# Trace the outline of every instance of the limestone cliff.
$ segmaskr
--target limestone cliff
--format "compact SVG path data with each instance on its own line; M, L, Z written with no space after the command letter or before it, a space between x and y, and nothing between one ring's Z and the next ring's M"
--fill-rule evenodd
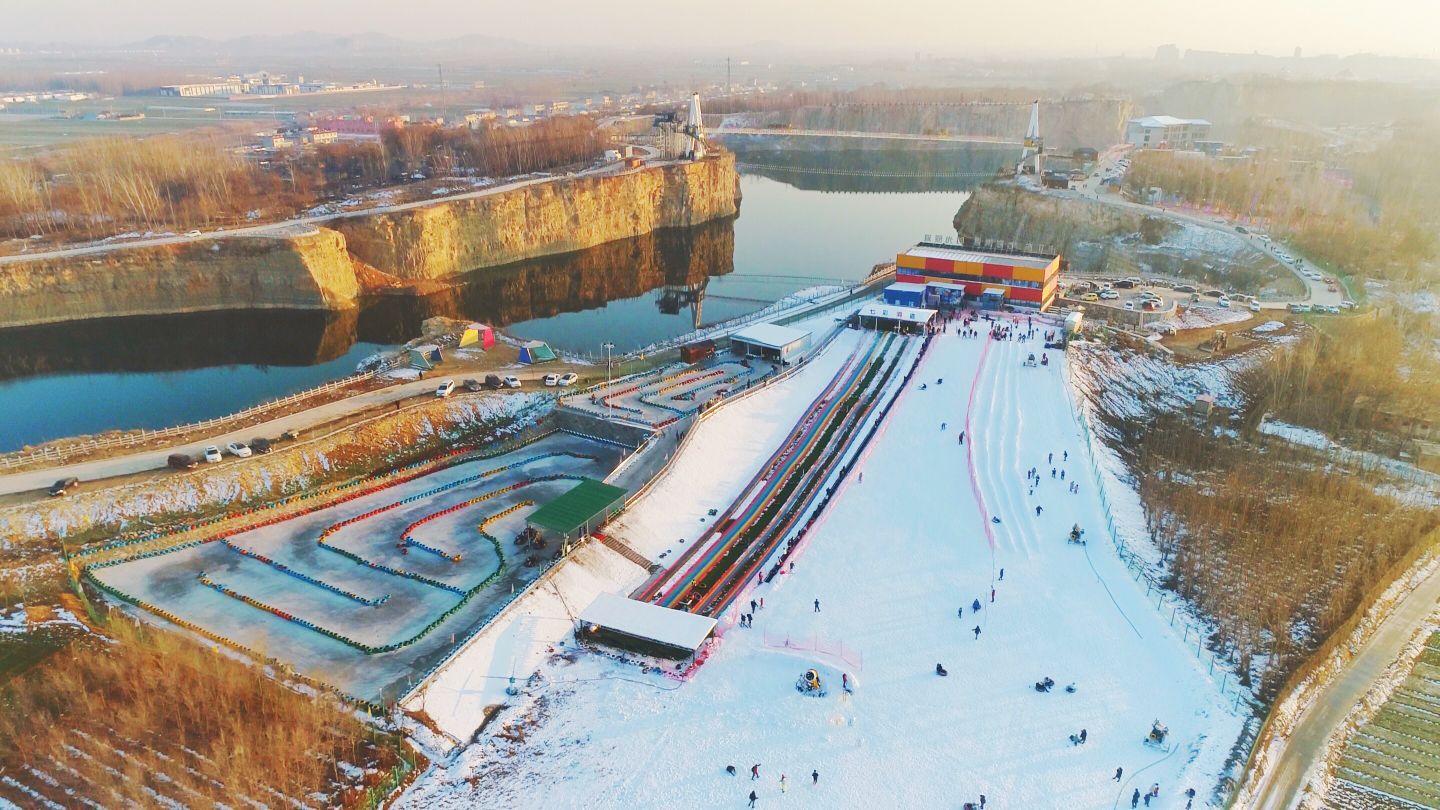
M359 290L342 236L332 230L312 229L308 233L281 238L244 237L113 251L54 259L12 263L0 267L0 326L16 326L105 317L246 308L331 309L352 306Z
M739 195L733 155L722 153L701 162L651 168L612 176L562 179L469 199L445 200L402 211L348 216L295 235L280 231L159 246L127 248L0 264L0 328L121 316L246 309L297 309L338 310L354 307L372 278L386 276L414 282L449 282L470 271L573 251L669 228L680 228L736 215ZM435 285L418 284L417 290L433 291Z
M723 153L706 160L609 177L574 178L529 186L510 192L383 214L357 216L334 221L329 225L345 235L351 253L366 263L401 279L444 279L479 269L536 257L574 251L668 227L686 227L738 213L738 189L733 154Z

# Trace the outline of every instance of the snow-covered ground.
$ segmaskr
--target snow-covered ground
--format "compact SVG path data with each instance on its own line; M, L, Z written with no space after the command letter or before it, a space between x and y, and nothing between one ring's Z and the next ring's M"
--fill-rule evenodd
M726 627L712 655L688 681L678 682L594 655L562 652L522 658L516 672L526 683L474 744L424 774L401 800L405 807L739 807L755 789L762 807L783 801L809 807L957 807L984 794L993 808L1105 808L1127 803L1132 791L1159 782L1162 807L1182 807L1184 788L1195 787L1202 807L1242 726L1225 696L1126 571L1103 536L1101 506L1067 395L1061 357L1053 351L1049 368L1021 366L1036 344L940 336L864 458L800 553L794 571L759 589L754 629ZM706 423L665 479L614 528L615 534L650 553L695 534L699 517L744 485L748 463L757 465L829 376L821 368L849 353L838 342L821 360L789 382L731 405ZM476 726L475 703L447 717L445 703L510 661L473 660L474 681L433 689L424 709L459 738ZM808 667L817 667L830 690L823 698L801 696L792 683ZM1170 724L1172 749L1161 753L1141 743L1155 718ZM1069 545L1063 538L1075 522L1088 530L1089 546ZM1031 685L1047 675L1058 683L1053 693L1037 693ZM857 684L853 697L838 688L842 670ZM634 577L621 577L612 591L627 593ZM1033 466L1041 472L1033 488L1024 473ZM747 771L758 762L762 779L751 781ZM1088 742L1070 744L1083 728ZM968 424L967 445L956 435Z

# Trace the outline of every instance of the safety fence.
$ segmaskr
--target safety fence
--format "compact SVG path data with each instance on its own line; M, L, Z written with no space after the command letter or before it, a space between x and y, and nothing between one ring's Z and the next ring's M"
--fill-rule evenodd
M1209 631L1192 619L1190 605L1172 594L1159 583L1144 559L1128 547L1116 524L1115 512L1107 490L1106 478L1097 461L1100 453L1109 451L1094 436L1089 426L1086 407L1075 395L1078 385L1072 362L1066 362L1067 376L1064 386L1074 419L1085 444L1089 465L1096 487L1105 520L1106 532L1120 559L1137 583L1144 583L1146 590L1146 599L1155 599L1155 608L1174 630L1180 630L1182 647L1192 653L1212 679L1218 667L1223 677L1219 685L1221 694L1233 696L1232 709L1238 710L1242 698L1249 705L1253 696L1238 681L1233 685L1229 683L1235 662L1217 655L1205 647L1204 642Z
M766 633L763 638L764 645L769 648L790 650L827 656L844 663L857 672L863 671L864 657L861 651L846 645L841 641L825 639L817 635L797 638L788 634L780 635L773 635Z

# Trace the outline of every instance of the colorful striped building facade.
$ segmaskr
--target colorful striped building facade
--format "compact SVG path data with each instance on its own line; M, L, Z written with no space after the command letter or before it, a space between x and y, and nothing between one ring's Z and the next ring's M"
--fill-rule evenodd
M974 248L950 244L922 242L896 256L896 281L920 284L946 282L963 285L967 297L979 299L984 291L998 289L1003 291L1006 303L1037 308L1042 311L1049 308L1055 299L1061 260L1059 255L1048 255Z

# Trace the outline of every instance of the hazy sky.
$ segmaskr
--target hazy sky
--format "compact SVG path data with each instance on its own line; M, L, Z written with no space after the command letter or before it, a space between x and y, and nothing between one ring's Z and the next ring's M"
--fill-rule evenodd
M686 42L725 47L779 40L809 49L878 49L902 53L921 50L938 55L1143 54L1168 41L1191 48L1287 54L1300 45L1306 54L1371 52L1412 56L1440 57L1440 0L1032 0L1020 2L961 0L888 0L879 3L850 0L732 0L696 3L643 0L173 0L0 0L0 41L130 41L158 34L200 35L215 38L313 29L345 33L376 31L413 39L432 39L464 34L488 34L526 41L617 47L674 47Z

